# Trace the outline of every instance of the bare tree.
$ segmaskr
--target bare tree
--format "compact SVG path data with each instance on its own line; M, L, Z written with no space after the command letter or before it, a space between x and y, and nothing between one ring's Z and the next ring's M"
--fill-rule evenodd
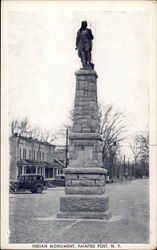
M135 166L137 163L137 161L140 155L139 144L138 146L136 139L134 144L132 144L134 143L130 144L130 148L132 152L134 159Z
M112 104L104 106L104 107L99 104L98 107L98 114L99 128L99 132L102 137L103 141L103 151L102 149L103 161L107 158L114 158L115 154L120 145L120 141L124 140L127 137L125 133L127 125L125 119L125 113L115 108ZM69 122L67 126L66 124L64 131L66 131L66 127L68 126L70 130L72 126L73 118L74 114L74 110L73 109L70 113L69 118Z
M132 151L134 158L134 176L135 174L135 166L136 168L137 173L140 177L141 175L144 176L149 175L149 136L148 127L146 130L135 136L134 140L134 144L131 144L130 147ZM141 174L140 172L141 170Z
M14 119L10 122L11 134L17 133L18 135L26 137L32 137L34 139L38 139L39 141L51 143L57 138L57 134L55 133L50 129L43 129L38 126L32 126L28 118L27 117L22 120Z
M148 129L144 131L140 134L136 136L136 140L139 146L140 156L143 158L148 159L149 157L149 134Z
M14 119L10 122L11 133L13 134L16 133L19 135L24 136L30 136L30 123L28 118L27 117L22 120Z
M134 142L134 144L130 144L130 147L134 156L135 163L136 163L138 158L148 159L149 155L149 134L148 130L146 130L137 135L135 135Z
M51 130L47 130L49 129L45 130L41 130L39 137L40 141L52 143L57 137L56 133L55 135L54 132Z
M99 132L101 134L103 141L103 148L102 152L103 156L103 160L104 160L108 157L114 157L116 152L120 145L120 142L125 139L126 139L127 135L126 134L126 129L127 125L125 119L125 113L115 108L114 105L110 104L111 105L106 105L105 107L99 106Z

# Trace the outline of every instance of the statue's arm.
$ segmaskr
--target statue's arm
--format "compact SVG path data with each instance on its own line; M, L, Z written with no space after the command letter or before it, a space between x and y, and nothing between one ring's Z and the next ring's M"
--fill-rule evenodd
M89 29L89 39L92 40L94 39L94 37L92 33L92 31L93 30Z
M80 32L78 30L76 40L76 48L77 50L78 46L80 36Z

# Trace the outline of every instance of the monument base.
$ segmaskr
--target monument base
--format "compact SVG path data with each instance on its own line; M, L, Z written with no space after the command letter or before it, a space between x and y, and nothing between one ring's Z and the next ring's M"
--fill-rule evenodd
M88 219L102 219L107 220L112 217L111 216L111 212L109 210L109 199L108 195L103 194L101 195L76 195L70 194L72 195L66 195L60 198L60 211L57 215L58 218L68 218L77 219L81 218Z
M109 210L109 199L108 195L76 195L78 196L72 195L66 195L60 198L60 211L57 215L58 218L62 218L81 219L102 219L107 220L111 218L111 213Z

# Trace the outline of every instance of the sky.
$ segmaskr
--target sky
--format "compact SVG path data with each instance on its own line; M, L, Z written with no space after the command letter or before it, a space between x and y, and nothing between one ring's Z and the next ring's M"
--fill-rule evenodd
M21 119L27 116L33 124L56 131L61 128L67 123L69 114L73 107L75 94L75 73L82 65L75 49L75 45L76 33L80 26L82 20L86 20L94 35L92 57L98 77L97 83L98 93L98 100L102 105L111 104L125 112L128 125L129 134L133 135L138 132L145 129L149 119L149 87L151 83L151 75L152 55L153 51L152 44L152 16L151 9L147 6L135 4L135 2L126 4L120 2L114 5L110 3L96 2L81 3L61 2L60 3L43 1L37 6L37 2L31 1L23 4L17 1L15 5L10 3L7 10L7 29L8 37L7 42L8 76L9 118Z

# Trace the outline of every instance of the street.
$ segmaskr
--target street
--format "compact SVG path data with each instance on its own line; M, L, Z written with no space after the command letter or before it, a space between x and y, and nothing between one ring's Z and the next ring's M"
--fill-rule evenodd
M112 213L111 219L107 221L99 220L83 220L57 219L56 215L59 210L59 204L60 196L64 195L64 187L58 187L49 189L41 194L23 193L25 194L10 194L10 243L21 243L25 244L34 243L122 243L142 243L144 244L149 243L149 179L138 179L140 180L124 181L120 183L106 184L106 194L108 194L110 198L110 209Z

